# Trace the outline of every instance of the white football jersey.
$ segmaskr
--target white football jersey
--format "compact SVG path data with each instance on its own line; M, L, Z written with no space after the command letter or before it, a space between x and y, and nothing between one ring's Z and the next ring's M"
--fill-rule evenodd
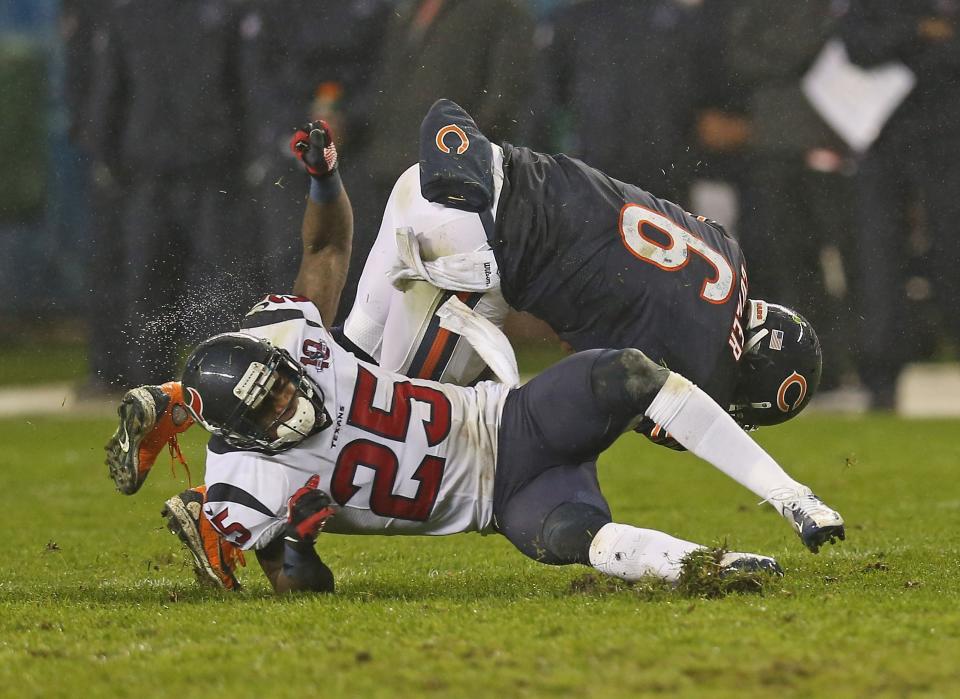
M305 297L268 296L248 313L242 330L289 351L321 389L333 424L289 450L276 454L216 449L216 441L208 449L206 469L207 499L204 510L213 524L228 540L244 548L262 548L279 535L286 521L288 498L314 474L319 475L319 488L329 494L341 508L325 525L326 532L353 534L443 534L491 530L498 423L508 389L501 384L486 381L470 388L410 379L359 360L336 344L322 324L318 309Z

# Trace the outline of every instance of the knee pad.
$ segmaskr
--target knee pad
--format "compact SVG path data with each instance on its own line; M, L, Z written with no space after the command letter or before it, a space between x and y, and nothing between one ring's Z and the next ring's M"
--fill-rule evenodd
M544 519L541 530L540 539L545 549L561 563L573 563L590 564L590 546L597 532L605 525L611 522L610 515L594 505L576 502L570 502L559 505Z
M591 389L600 406L612 414L633 416L642 415L668 378L670 374L669 370L655 363L639 350L634 348L618 350L608 350L597 359L591 371Z

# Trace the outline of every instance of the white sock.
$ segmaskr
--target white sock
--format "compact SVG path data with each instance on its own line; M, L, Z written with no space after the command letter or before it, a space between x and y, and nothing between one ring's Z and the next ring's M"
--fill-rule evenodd
M647 576L655 576L674 583L679 579L682 559L690 552L704 547L698 544L678 539L659 531L635 527L611 522L601 527L593 539L589 551L590 564L602 573L629 581L635 581Z
M804 486L790 477L733 419L726 411L695 385L676 373L672 373L647 409L645 414L687 449L708 462L765 500L785 492L806 490Z

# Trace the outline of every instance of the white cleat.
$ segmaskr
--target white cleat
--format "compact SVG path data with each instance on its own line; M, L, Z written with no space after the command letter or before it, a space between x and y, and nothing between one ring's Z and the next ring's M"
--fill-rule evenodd
M844 521L840 514L828 506L808 488L804 487L798 490L784 488L773 492L767 499L794 528L804 545L813 553L817 553L822 545L828 542L832 544L837 540L845 540Z

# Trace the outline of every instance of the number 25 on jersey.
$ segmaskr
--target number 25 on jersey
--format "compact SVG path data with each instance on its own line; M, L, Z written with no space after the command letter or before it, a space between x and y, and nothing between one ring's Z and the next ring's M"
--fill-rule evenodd
M412 401L419 401L430 406L430 416L421 423L429 446L436 446L448 436L451 425L451 406L446 396L439 390L405 381L394 383L390 410L384 410L372 405L379 379L372 373L360 365L348 419L348 423L382 439L357 439L346 444L340 452L331 481L331 495L340 505L345 505L361 489L353 483L357 470L362 465L375 471L370 502L370 510L383 517L419 521L428 519L438 496L446 462L444 458L426 454L410 478L419 482L415 496L409 497L395 494L394 490L400 470L399 460L395 452L383 442L383 438L400 442L406 441L412 416Z

